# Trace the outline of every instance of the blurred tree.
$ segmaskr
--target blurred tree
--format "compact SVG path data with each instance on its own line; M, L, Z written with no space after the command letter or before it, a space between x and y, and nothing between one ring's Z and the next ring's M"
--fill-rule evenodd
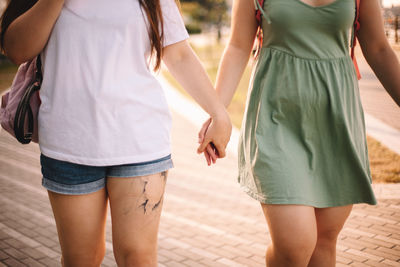
M226 0L181 0L183 12L187 14L193 21L202 25L208 26L215 27L217 31L217 37L218 41L220 40L222 35L221 33L223 26L227 25L229 21L228 10L228 6Z

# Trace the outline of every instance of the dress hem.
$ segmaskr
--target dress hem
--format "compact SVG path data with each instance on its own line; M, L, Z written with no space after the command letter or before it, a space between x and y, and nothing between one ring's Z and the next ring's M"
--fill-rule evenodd
M362 204L377 205L377 200L360 200L360 199L349 201L343 202L329 203L323 203L314 201L310 201L302 199L292 198L294 199L274 199L268 198L253 191L248 187L242 184L239 185L245 193L254 199L264 204L291 205L300 205L311 206L315 208L321 208L336 207L349 205L356 204Z

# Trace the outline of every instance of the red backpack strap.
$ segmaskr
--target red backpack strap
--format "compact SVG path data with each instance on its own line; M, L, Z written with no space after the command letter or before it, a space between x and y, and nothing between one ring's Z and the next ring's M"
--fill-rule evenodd
M265 12L263 9L265 0L254 0L255 10L256 10L255 15L258 24L256 36L257 36L257 45L256 52L254 55L255 58L257 58L261 49L262 44L263 40L262 23L262 15L267 21L269 25L271 22L270 18L269 17Z
M261 16L265 16L263 17L267 20L268 24L271 24L271 21L268 15L269 14L266 14L263 8L264 6L264 1L266 0L254 0L255 7L256 13L256 18L259 25L261 25L262 19L261 21Z
M359 20L360 6L360 0L355 0L356 4L356 8L354 24L352 29L351 42L351 57L353 61L357 75L357 79L361 79L361 75L359 69L355 55L355 47L357 43L357 35L361 25L360 24Z
M264 0L255 0L256 17L256 19L258 23L259 26L261 23L261 11L260 7L263 7L263 4ZM258 5L257 3L258 1Z

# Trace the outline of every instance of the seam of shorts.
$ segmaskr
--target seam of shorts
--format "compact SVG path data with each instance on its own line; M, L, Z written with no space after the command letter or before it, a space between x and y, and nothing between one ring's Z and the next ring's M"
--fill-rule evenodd
M42 180L42 185L47 189L50 191L61 194L76 195L86 194L95 192L105 187L106 183L106 179L105 178L101 178L92 182L81 184L69 185L58 183L47 178L43 177Z
M169 159L165 160L146 165L128 166L117 166L111 167L109 171L107 173L107 177L117 177L115 178L131 177L144 176L159 173L167 170L173 168L173 164L172 159Z
M166 156L155 160L143 162L128 164L116 165L108 166L111 167L140 167L154 164L159 163L166 161L171 160L171 154L170 154Z

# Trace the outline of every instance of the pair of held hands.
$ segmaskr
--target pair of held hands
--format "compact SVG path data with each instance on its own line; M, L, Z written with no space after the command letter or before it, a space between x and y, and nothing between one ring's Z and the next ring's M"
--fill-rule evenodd
M198 141L200 145L197 150L198 153L204 153L204 155L209 167L213 162L215 165L217 158L224 158L226 154L225 150L231 136L232 126L229 120L220 120L209 118L203 125L198 135L199 139Z

